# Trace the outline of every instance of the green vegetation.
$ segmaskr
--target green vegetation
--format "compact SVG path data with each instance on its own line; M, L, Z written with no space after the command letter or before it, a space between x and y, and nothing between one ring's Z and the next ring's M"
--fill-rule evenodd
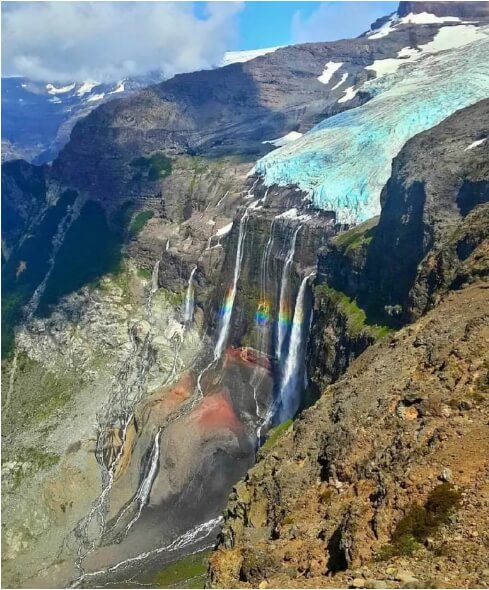
M144 210L137 213L134 217L129 227L129 233L131 236L135 236L139 234L142 230L145 225L154 215L153 211L149 210Z
M366 331L376 338L380 338L391 332L391 328L385 325L377 324L370 321L365 310L360 307L355 300L351 299L345 294L330 287L324 284L316 287L316 294L320 296L328 299L334 303L340 311L347 318L349 331L354 336L359 335L361 332Z
M13 486L16 490L25 478L30 477L37 472L48 469L56 464L61 460L58 454L48 452L38 447L28 447L23 449L15 455L14 459L16 464L13 470L11 470L13 481Z
M269 431L265 442L261 448L259 454L262 456L275 446L278 441L281 437L288 429L292 425L293 421L291 418L278 425L274 428Z
M8 415L4 415L5 421L3 425L6 432L29 427L32 425L41 424L64 408L73 397L76 391L82 386L83 382L76 374L64 373L55 373L48 370L39 363L31 359L25 354L19 354L17 362L18 366L15 383L15 392L10 401Z
M347 254L351 253L361 247L368 246L372 241L375 231L377 222L377 218L374 218L363 223L345 232L339 234L333 239L333 243L342 249Z
M57 203L48 209L39 223L12 254L2 270L2 281L3 285L2 300L2 358L7 356L12 352L14 341L14 329L22 317L22 307L28 303L36 288L43 279L49 268L50 258L53 247L53 238L56 234L60 224L77 197L77 193L73 191L65 191L60 197Z
M133 180L142 180L145 174L147 180L152 181L156 181L164 178L170 175L172 171L172 160L163 153L161 152L157 152L149 156L142 156L135 159L131 162L131 166L138 169L134 176Z
M149 270L142 268L138 268L137 271L138 276L143 279L146 280L150 280L152 275L152 274Z
M104 210L101 206L92 201L87 201L83 207L78 217L68 231L56 257L56 262L40 302L40 313L46 313L49 306L55 304L62 296L80 289L84 285L92 282L108 273L117 272L120 268L122 258L121 254L122 236L121 232L110 228L107 222Z
M403 518L398 523L392 537L391 543L381 548L378 554L378 559L383 560L402 555L409 556L413 555L424 541L435 533L443 525L449 523L449 517L460 507L461 493L449 483L442 483L432 490L424 506L414 504Z
M170 304L173 308L180 306L183 302L185 298L186 293L184 291L180 293L176 293L164 288L160 288L158 292L158 296L161 297Z
M190 555L176 562L165 567L154 575L151 581L152 585L154 584L159 588L168 588L172 587L181 588L204 588L209 556L211 551L207 548L206 550Z

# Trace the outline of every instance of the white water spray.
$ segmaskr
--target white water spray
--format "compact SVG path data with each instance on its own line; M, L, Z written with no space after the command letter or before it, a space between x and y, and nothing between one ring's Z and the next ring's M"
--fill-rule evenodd
M192 270L189 278L187 290L186 295L184 311L184 321L185 325L189 325L193 321L194 303L194 287L193 280L195 273L197 269L196 265Z
M289 347L280 388L280 396L279 421L282 422L292 417L298 409L300 404L300 395L303 382L301 378L304 373L304 366L305 346L306 340L304 326L309 323L306 314L306 291L309 279L316 273L313 272L306 276L301 283L297 297L293 319Z
M159 288L158 282L159 272L160 261L158 260L155 264L152 272L151 291L152 294L156 293Z

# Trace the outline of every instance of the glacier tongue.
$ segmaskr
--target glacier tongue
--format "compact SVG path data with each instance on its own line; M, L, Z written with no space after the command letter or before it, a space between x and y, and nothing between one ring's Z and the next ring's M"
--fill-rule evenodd
M272 151L257 162L255 170L263 176L266 185L296 185L311 196L316 206L337 211L338 221L356 223L380 213L380 193L390 175L392 160L411 137L437 124L457 110L473 104L489 95L489 27L478 28L475 40L462 45L454 38L455 47L433 53L427 52L413 60L408 60L394 72L367 83L365 89L374 97L362 106L341 113L323 121L293 143Z

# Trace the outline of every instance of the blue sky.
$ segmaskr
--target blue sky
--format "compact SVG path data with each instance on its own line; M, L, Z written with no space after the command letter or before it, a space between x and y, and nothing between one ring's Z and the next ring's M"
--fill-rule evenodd
M394 12L397 8L399 2L314 2L302 1L280 2L258 1L256 2L246 2L243 11L238 14L238 28L239 36L236 42L236 49L249 49L311 41L326 41L357 36L366 30L372 22L381 16Z
M358 36L377 18L396 11L397 2L331 2L285 1L228 2L94 2L84 1L2 2L2 75L21 75L40 80L67 82L87 80L111 81L158 70L168 77L175 74L220 65L225 51L255 49L313 41L327 41Z

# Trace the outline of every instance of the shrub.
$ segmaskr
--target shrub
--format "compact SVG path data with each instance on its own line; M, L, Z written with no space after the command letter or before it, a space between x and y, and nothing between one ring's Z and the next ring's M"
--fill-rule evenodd
M403 518L398 523L392 537L391 544L382 547L378 554L378 559L387 559L400 555L411 556L429 536L433 535L440 526L448 523L450 515L460 506L461 493L453 487L452 483L442 483L432 490L424 506L414 504Z
M139 234L142 230L145 225L154 215L153 211L148 210L144 210L137 213L133 219L129 228L129 232L131 236L135 236Z

